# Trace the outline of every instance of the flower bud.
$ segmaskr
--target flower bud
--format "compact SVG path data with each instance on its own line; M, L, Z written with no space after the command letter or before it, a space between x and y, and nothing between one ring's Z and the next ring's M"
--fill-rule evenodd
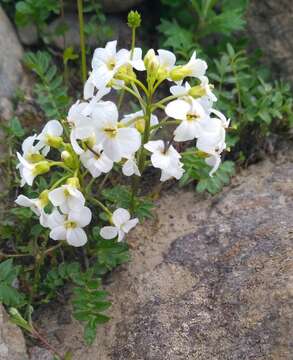
M49 190L45 190L39 195L39 199L43 208L44 207L49 203L48 193L49 195Z
M144 133L145 127L145 120L142 116L141 118L138 118L135 122L135 127L140 133Z
M80 185L78 177L72 177L68 179L66 183L71 186L76 188L80 188Z
M48 135L46 141L47 144L52 147L58 149L63 145L63 141L62 137L56 136Z
M44 160L44 156L40 154L36 153L30 153L32 154L27 154L26 156L26 160L27 160L32 163L37 163L43 160Z
M33 172L35 176L40 175L46 173L50 170L50 165L48 161L41 161L35 164Z
M115 76L115 79L122 80L127 84L131 82L131 78L135 79L136 77L136 75L133 70L131 66L129 65L123 65L125 66L121 66Z
M153 72L157 72L158 69L160 64L159 65L159 61L157 58L153 49L149 49L144 58L144 63L146 68L148 72L153 73Z
M176 66L175 68L171 70L170 75L171 79L174 81L178 81L182 80L186 77L190 75L191 73L190 69L184 66Z
M66 150L65 150L61 152L61 158L66 166L70 167L70 168L74 167L75 164L74 159L74 158L70 152Z
M136 28L140 26L141 24L141 16L139 12L131 10L128 15L127 22L128 26L131 28Z
M195 98L201 97L205 95L206 95L206 91L202 86L198 85L193 87L189 90L189 95Z

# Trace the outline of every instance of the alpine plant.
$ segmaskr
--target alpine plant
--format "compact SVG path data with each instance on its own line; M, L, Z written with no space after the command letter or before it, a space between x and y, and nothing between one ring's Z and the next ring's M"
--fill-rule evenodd
M91 193L91 189L97 179L102 180L112 171L120 171L125 177L134 177L133 191L136 191L138 179L144 176L149 166L159 169L162 182L174 178L178 180L183 176L184 171L178 144L182 142L193 141L201 155L211 167L210 176L217 170L221 161L221 154L225 147L225 134L230 122L223 114L213 107L217 99L206 75L207 63L196 57L195 51L186 65L176 65L176 56L166 49L151 49L143 56L141 49L134 47L130 50L125 49L117 50L117 41L111 41L103 48L98 48L94 51L91 71L83 89L83 97L70 107L66 121L51 119L39 134L31 135L23 142L21 152L17 153L21 185L33 186L36 177L47 173L54 167L62 168L62 177L57 179L50 188L45 190L36 198L31 199L23 195L18 196L16 203L21 206L28 207L38 216L41 225L49 229L50 238L57 241L64 241L72 246L79 247L88 243L86 228L92 221L92 212L95 207L100 207L108 221L108 225L101 228L100 235L105 239L116 239L121 242L127 233L137 225L138 219L127 209L119 208L112 211ZM139 110L130 114L119 114L119 106L107 98L109 94L116 91L120 93L120 101L127 91L137 103ZM171 94L162 99L158 99L157 90L164 82L169 88ZM170 130L168 139L160 139L157 134L158 130L167 126Z

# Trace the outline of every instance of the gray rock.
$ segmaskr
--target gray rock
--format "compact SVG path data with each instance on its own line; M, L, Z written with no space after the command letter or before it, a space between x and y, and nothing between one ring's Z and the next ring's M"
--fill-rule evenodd
M109 27L110 31L109 32L108 37L101 39L98 35L96 36L94 35L87 38L87 46L94 47L104 46L106 42L112 40L117 39L119 43L119 48L127 45L129 46L131 42L131 34L126 22L118 17L112 16L108 16L107 20L105 25ZM51 40L53 44L57 47L62 50L64 49L64 43L63 36L55 35L56 30L63 22L67 25L68 29L65 34L66 46L72 46L77 49L78 49L80 45L79 30L79 25L77 16L73 14L67 14L64 20L60 18L56 19L49 25L47 30L50 35ZM99 31L99 26L97 24L97 35ZM85 17L85 22L87 22L88 17Z
M265 55L264 60L285 78L290 80L293 84L293 60L292 56L293 48L293 4L292 0L265 0L261 1L257 0L252 0L250 3L247 15L248 28L250 37L252 37L255 47L261 48Z
M0 118L3 120L8 121L13 115L13 106L11 102L8 98L3 97L1 98L0 99ZM0 134L0 139L2 138Z
M101 3L104 11L106 12L113 13L125 11L137 6L141 4L142 0L101 0Z
M50 351L44 348L38 347L39 346L34 346L34 347L30 349L30 360L53 360L54 357Z
M0 303L0 360L28 360L28 356L27 356L25 343L23 335L20 329L9 321L9 318L2 305Z
M197 195L191 190L173 190L164 194L158 203L157 218L138 227L130 234L128 241L132 250L132 261L114 272L106 289L110 292L113 305L110 312L112 319L106 326L98 328L97 339L91 348L83 346L82 330L79 324L58 326L58 316L53 308L42 316L41 327L46 331L62 331L62 343L55 344L60 350L71 349L75 360L101 359L108 360L292 360L293 350L293 280L293 151L287 150L288 158L280 156L274 161L267 161L251 167L233 180L233 184L217 196Z
M38 32L36 27L34 24L30 24L23 27L20 27L17 29L18 35L23 45L35 45L38 41Z
M0 9L0 75L0 97L10 97L14 95L22 77L23 73L22 67L20 62L23 54L23 51L15 32L9 20L4 12L0 6Z

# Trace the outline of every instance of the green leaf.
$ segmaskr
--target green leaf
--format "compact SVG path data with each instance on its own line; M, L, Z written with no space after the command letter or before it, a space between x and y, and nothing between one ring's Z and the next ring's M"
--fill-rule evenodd
M9 132L16 137L22 139L26 132L25 130L22 126L18 118L14 116L10 121L9 124Z

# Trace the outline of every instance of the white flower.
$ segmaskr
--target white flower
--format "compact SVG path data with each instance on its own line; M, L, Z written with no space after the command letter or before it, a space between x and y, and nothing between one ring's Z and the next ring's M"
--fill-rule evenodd
M75 152L79 154L83 153L84 151L79 145L77 140L82 139L80 140L95 139L95 134L94 129L91 118L88 117L83 113L89 103L82 103L78 101L70 107L67 119L72 128L71 130L70 137L71 144Z
M32 186L34 180L37 175L43 174L49 171L50 169L50 165L48 161L40 161L35 163L31 163L26 160L26 159L17 152L17 156L20 163L16 166L19 170L21 177L21 186L23 186L26 184Z
M134 128L121 127L121 125L118 121L118 111L116 105L111 102L105 102L104 112L94 111L93 118L95 127L96 143L100 144L103 146L105 154L113 161L120 161L124 157L129 158L139 149L141 142L141 137L139 132Z
M134 157L127 159L127 161L123 164L122 169L122 173L126 176L130 176L134 175L141 176L140 172L137 165L136 161Z
M201 133L197 141L196 145L198 149L205 152L209 154L220 153L226 148L225 139L226 132L225 129L229 126L229 122L223 114L215 109L211 109L211 116L208 120L201 123ZM212 113L218 116L217 117L213 117Z
M51 120L46 124L41 133L37 136L37 141L38 139L41 143L42 144L47 145L46 149L49 150L50 148L50 140L55 139L53 138L59 137L61 136L63 132L63 128L59 121L55 120Z
M203 76L204 76L208 66L206 62L200 59L197 59L196 56L196 52L194 51L188 63L183 66L185 70L188 70L188 76L193 77L199 78Z
M77 208L83 207L85 203L85 199L83 195L78 189L73 186L69 185L66 184L59 187L51 191L50 191L48 196L50 201L51 201L54 206L59 206L62 212L64 213L68 213L72 210L76 209Z
M37 138L36 134L25 139L22 144L22 150L23 154L17 153L17 156L20 162L18 163L16 167L19 171L21 176L21 186L24 186L27 182L27 184L32 185L35 175L33 173L35 169L35 165L33 164L44 159L47 154L49 149L46 147L42 149L43 145L39 142L35 145L34 144ZM40 154L41 148L42 150Z
M119 209L115 210L112 216L111 220L114 226L106 226L101 229L100 234L104 239L112 239L118 236L118 242L122 241L126 233L128 233L132 228L136 226L139 221L137 218L130 219L130 214L127 210L122 208L117 208Z
M96 178L97 177L101 175L103 173L107 173L112 169L113 165L113 161L106 156L101 145L94 145L89 151L89 149L80 155L80 159L85 168L90 172L92 176Z
M15 201L15 203L21 206L30 208L35 214L39 217L40 223L43 227L47 227L47 216L44 210L44 205L42 201L38 198L31 199L23 195L19 195Z
M48 226L51 230L49 236L54 240L66 240L68 244L76 247L83 246L87 241L87 236L83 228L89 224L91 220L92 216L91 212L89 208L84 206L79 208L72 210L66 215L59 213L58 209L54 209L51 215L48 216Z
M181 155L177 152L173 146L169 146L166 151L164 143L162 140L157 140L155 141L150 141L143 146L152 153L151 157L151 161L154 167L162 170L161 181L165 181L173 177L177 179L180 179L184 172L183 165L180 161Z
M117 41L111 41L106 44L105 48L97 48L94 53L92 64L93 71L91 74L91 80L94 85L99 89L104 88L114 77L120 68L124 65L129 64L138 70L144 70L144 65L142 59L141 60L142 53L141 49L137 48L134 49L133 57L131 60L131 53L129 50L123 49L116 51ZM91 90L88 90L89 95Z
M204 109L198 101L193 99L188 102L184 100L179 99L171 102L166 106L165 110L166 114L170 117L181 121L180 125L175 129L174 134L175 135L174 140L177 141L183 141L192 140L199 137L201 132L201 124L207 120L208 116Z

